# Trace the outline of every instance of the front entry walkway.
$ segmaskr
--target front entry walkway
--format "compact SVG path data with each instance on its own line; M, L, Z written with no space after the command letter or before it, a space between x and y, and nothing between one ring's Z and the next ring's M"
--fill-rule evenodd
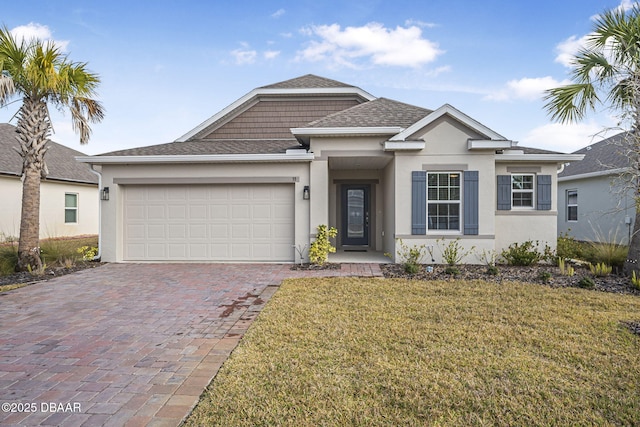
M263 264L110 264L8 292L0 295L0 400L3 405L0 414L0 425L129 426L177 426L196 404L199 397L283 279L292 277L337 276L382 276L378 264L342 264L340 270L292 271L289 265Z

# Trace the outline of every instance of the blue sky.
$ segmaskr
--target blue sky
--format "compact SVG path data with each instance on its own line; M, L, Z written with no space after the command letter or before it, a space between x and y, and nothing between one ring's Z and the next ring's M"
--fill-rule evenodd
M567 59L593 27L593 17L607 8L630 7L631 0L515 0L345 1L221 1L160 0L148 1L27 0L2 4L1 23L16 33L54 40L75 61L88 62L89 69L101 75L99 97L106 109L106 120L93 126L91 143L82 147L71 129L70 118L53 112L55 134L53 140L89 154L173 141L254 88L311 73L358 86L375 96L385 97L435 110L447 102L502 135L527 146L571 152L600 139L599 131L616 123L605 110L587 117L583 123L568 126L552 123L543 108L542 90L568 82ZM12 104L0 110L0 122L16 123L12 117L20 104Z

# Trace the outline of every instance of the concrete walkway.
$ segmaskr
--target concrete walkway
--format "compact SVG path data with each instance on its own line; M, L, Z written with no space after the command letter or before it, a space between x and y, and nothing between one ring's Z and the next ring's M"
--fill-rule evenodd
M0 425L32 426L37 425L74 426L177 426L196 404L199 397L283 279L291 277L382 276L378 264L342 264L340 270L292 271L289 265L261 264L110 264L0 294L0 404Z

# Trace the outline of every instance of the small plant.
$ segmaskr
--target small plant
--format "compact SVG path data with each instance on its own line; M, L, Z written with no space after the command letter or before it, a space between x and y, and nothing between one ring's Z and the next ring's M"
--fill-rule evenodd
M475 250L475 246L473 246L467 250L460 244L460 239L458 238L451 241L445 246L444 239L437 240L438 245L442 252L443 259L449 266L453 266L459 264L461 260L471 253Z
M575 269L563 259L559 257L558 262L559 268L562 275L571 277L575 275Z
M65 258L62 263L62 265L63 267L68 269L73 268L76 264L76 260L73 258Z
M476 255L481 262L486 266L486 274L493 275L498 275L499 271L498 267L496 265L496 261L497 255L495 250L489 250L483 249L481 253L476 253Z
M550 283L552 276L552 275L550 272L546 271L541 271L539 275L539 278L542 283L546 284Z
M589 264L589 268L592 274L597 277L601 277L609 275L612 271L612 267L604 263L598 263L594 265L593 264Z
M397 254L400 259L402 265L405 272L409 274L415 274L420 271L420 265L423 264L426 256L427 246L423 244L419 246L408 246L401 239L397 239L399 249L397 250Z
M522 243L523 244L514 243L509 246L508 249L503 250L501 254L507 264L517 266L529 266L535 264L544 258L544 254L541 254L538 249L539 243L538 241L534 242L530 240Z
M89 261L93 260L96 256L98 252L98 248L96 247L84 246L77 248L77 253L81 255L83 260L85 261Z
M556 256L560 259L585 259L585 243L577 241L574 237L569 235L567 231L566 233L560 235L557 240L556 252Z
M27 266L27 271L33 276L37 276L39 277L44 275L46 271L47 267L47 265L43 263L40 267L34 268L29 263Z
M312 264L319 265L324 265L328 260L329 253L335 253L336 249L331 243L330 238L335 238L338 232L336 228L321 224L317 228L316 240L311 245L309 251L309 259Z
M636 271L634 270L632 273L631 282L632 286L637 289L640 290L640 277L639 279L636 275Z
M299 244L297 245L293 245L294 248L299 255L300 263L301 266L303 264L304 256L305 253L307 249L307 245L305 244L303 245Z
M462 273L460 271L456 266L452 265L449 265L445 268L444 272L453 276L456 276Z
M603 263L612 266L621 267L626 259L628 251L628 247L622 243L622 239L618 237L618 229L612 230L606 235L599 229L593 228L595 238L596 239L588 242L590 248L588 260L592 263Z
M578 283L578 287L585 289L592 289L595 287L595 283L592 278L588 277L584 276L586 277L581 278L579 282Z

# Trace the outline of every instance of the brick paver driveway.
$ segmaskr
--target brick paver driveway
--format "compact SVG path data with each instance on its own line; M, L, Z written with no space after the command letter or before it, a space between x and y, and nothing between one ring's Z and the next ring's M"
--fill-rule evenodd
M380 275L378 265L344 264L341 270L314 272L292 272L289 265L225 264L110 264L8 292L0 295L0 401L3 405L0 415L0 425L122 426L127 425L177 426L197 402L199 396L239 341L253 320L284 278L317 275L363 276Z

